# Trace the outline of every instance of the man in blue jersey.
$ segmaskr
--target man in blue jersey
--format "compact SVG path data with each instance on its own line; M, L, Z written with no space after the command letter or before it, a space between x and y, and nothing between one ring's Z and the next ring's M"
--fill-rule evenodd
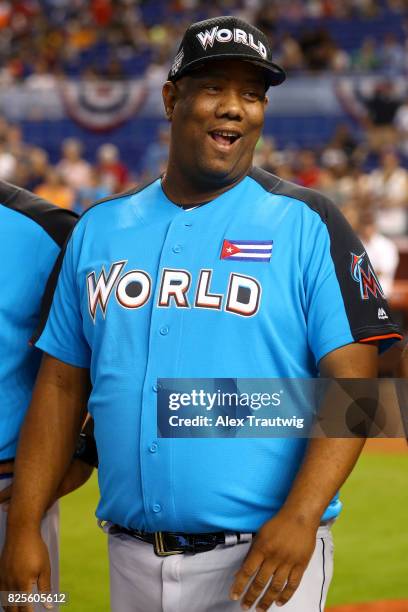
M230 16L192 24L185 34L163 89L165 112L172 126L169 159L165 175L146 186L101 202L83 215L66 247L47 318L35 336L36 345L49 355L43 362L30 412L30 424L21 443L21 456L34 465L36 435L46 439L41 459L35 460L36 486L30 486L27 470L21 462L9 518L9 532L1 567L1 588L25 590L30 583L42 581L47 560L37 526L49 496L68 463L79 426L88 373L93 384L88 408L94 417L99 459L100 502L96 514L109 533L112 611L119 612L214 612L284 605L289 612L322 611L333 571L330 525L342 508L336 493L349 474L362 450L363 440L346 439L224 439L158 439L155 410L159 378L251 378L377 377L377 343L400 337L360 243L336 208L318 193L295 186L252 166L253 151L263 128L267 88L284 82L284 71L272 62L268 38L253 26ZM43 409L56 434L47 435ZM16 555L23 539L26 545L24 559ZM30 517L24 505L31 499ZM378 318L379 306L386 315Z
M41 301L47 281L62 246L76 222L76 216L72 213L61 209L16 186L0 181L0 256L3 263L0 273L0 282L2 289L0 296L0 507L4 511L0 511L0 551L3 546L6 532L7 505L9 501L14 468L14 462L20 430L30 400L35 379L40 364L41 352L29 344L30 338L39 321ZM53 503L46 513L41 523L41 533L49 551L53 592L58 592L58 505ZM92 470L88 464L78 460L73 462L53 499L69 492L87 480Z

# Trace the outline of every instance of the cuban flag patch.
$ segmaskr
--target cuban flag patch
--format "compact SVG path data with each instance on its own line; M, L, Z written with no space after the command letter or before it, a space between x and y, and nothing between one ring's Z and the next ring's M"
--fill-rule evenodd
M220 255L220 259L227 259L243 261L264 262L269 262L272 254L273 240L230 240L224 239Z

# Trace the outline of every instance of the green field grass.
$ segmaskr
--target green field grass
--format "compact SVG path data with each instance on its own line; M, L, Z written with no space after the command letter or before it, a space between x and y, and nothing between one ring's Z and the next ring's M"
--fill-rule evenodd
M75 612L109 612L109 597L107 543L107 536L98 528L94 514L98 499L98 489L96 476L93 476L85 486L61 500L61 545L60 550L61 564L61 592L68 592L69 604L63 608Z
M335 541L335 572L328 603L333 604L386 599L408 599L408 540L407 519L408 497L408 455L372 455L366 454L361 457L357 466L342 491L344 509L341 517L333 529Z
M393 598L408 598L407 562L408 556L408 531L406 527L408 500L408 455L362 455L357 467L343 489L344 511L334 530L336 552L334 577L328 604L335 604ZM94 513L98 497L96 478L94 476L85 487L61 501L61 590L69 593L70 603L66 608L75 612L109 612L108 571L106 536L97 528Z

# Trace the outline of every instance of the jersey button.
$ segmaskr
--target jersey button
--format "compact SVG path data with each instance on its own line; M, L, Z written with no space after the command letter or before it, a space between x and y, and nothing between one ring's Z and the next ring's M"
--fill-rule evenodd
M153 391L156 393L157 393L159 389L159 385L155 383L152 386Z
M169 328L166 326L162 326L164 327L161 327L159 331L162 336L163 334L163 336L168 334L169 332Z
M175 253L180 253L182 249L181 245L177 244L173 246L172 251Z
M150 445L149 450L149 452L152 453L156 453L158 449L158 444L154 442Z
M162 509L160 504L154 504L152 508L154 513L159 513L161 510Z

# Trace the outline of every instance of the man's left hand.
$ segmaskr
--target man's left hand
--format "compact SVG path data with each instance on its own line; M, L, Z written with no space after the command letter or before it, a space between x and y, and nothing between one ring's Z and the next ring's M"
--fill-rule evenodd
M265 611L274 603L279 606L285 604L292 596L298 587L315 548L317 530L319 525L319 521L302 519L294 516L282 509L274 518L264 524L256 536L245 560L236 575L234 583L231 589L231 599L236 600L242 598L242 609L249 610L262 594L256 608L257 611Z

